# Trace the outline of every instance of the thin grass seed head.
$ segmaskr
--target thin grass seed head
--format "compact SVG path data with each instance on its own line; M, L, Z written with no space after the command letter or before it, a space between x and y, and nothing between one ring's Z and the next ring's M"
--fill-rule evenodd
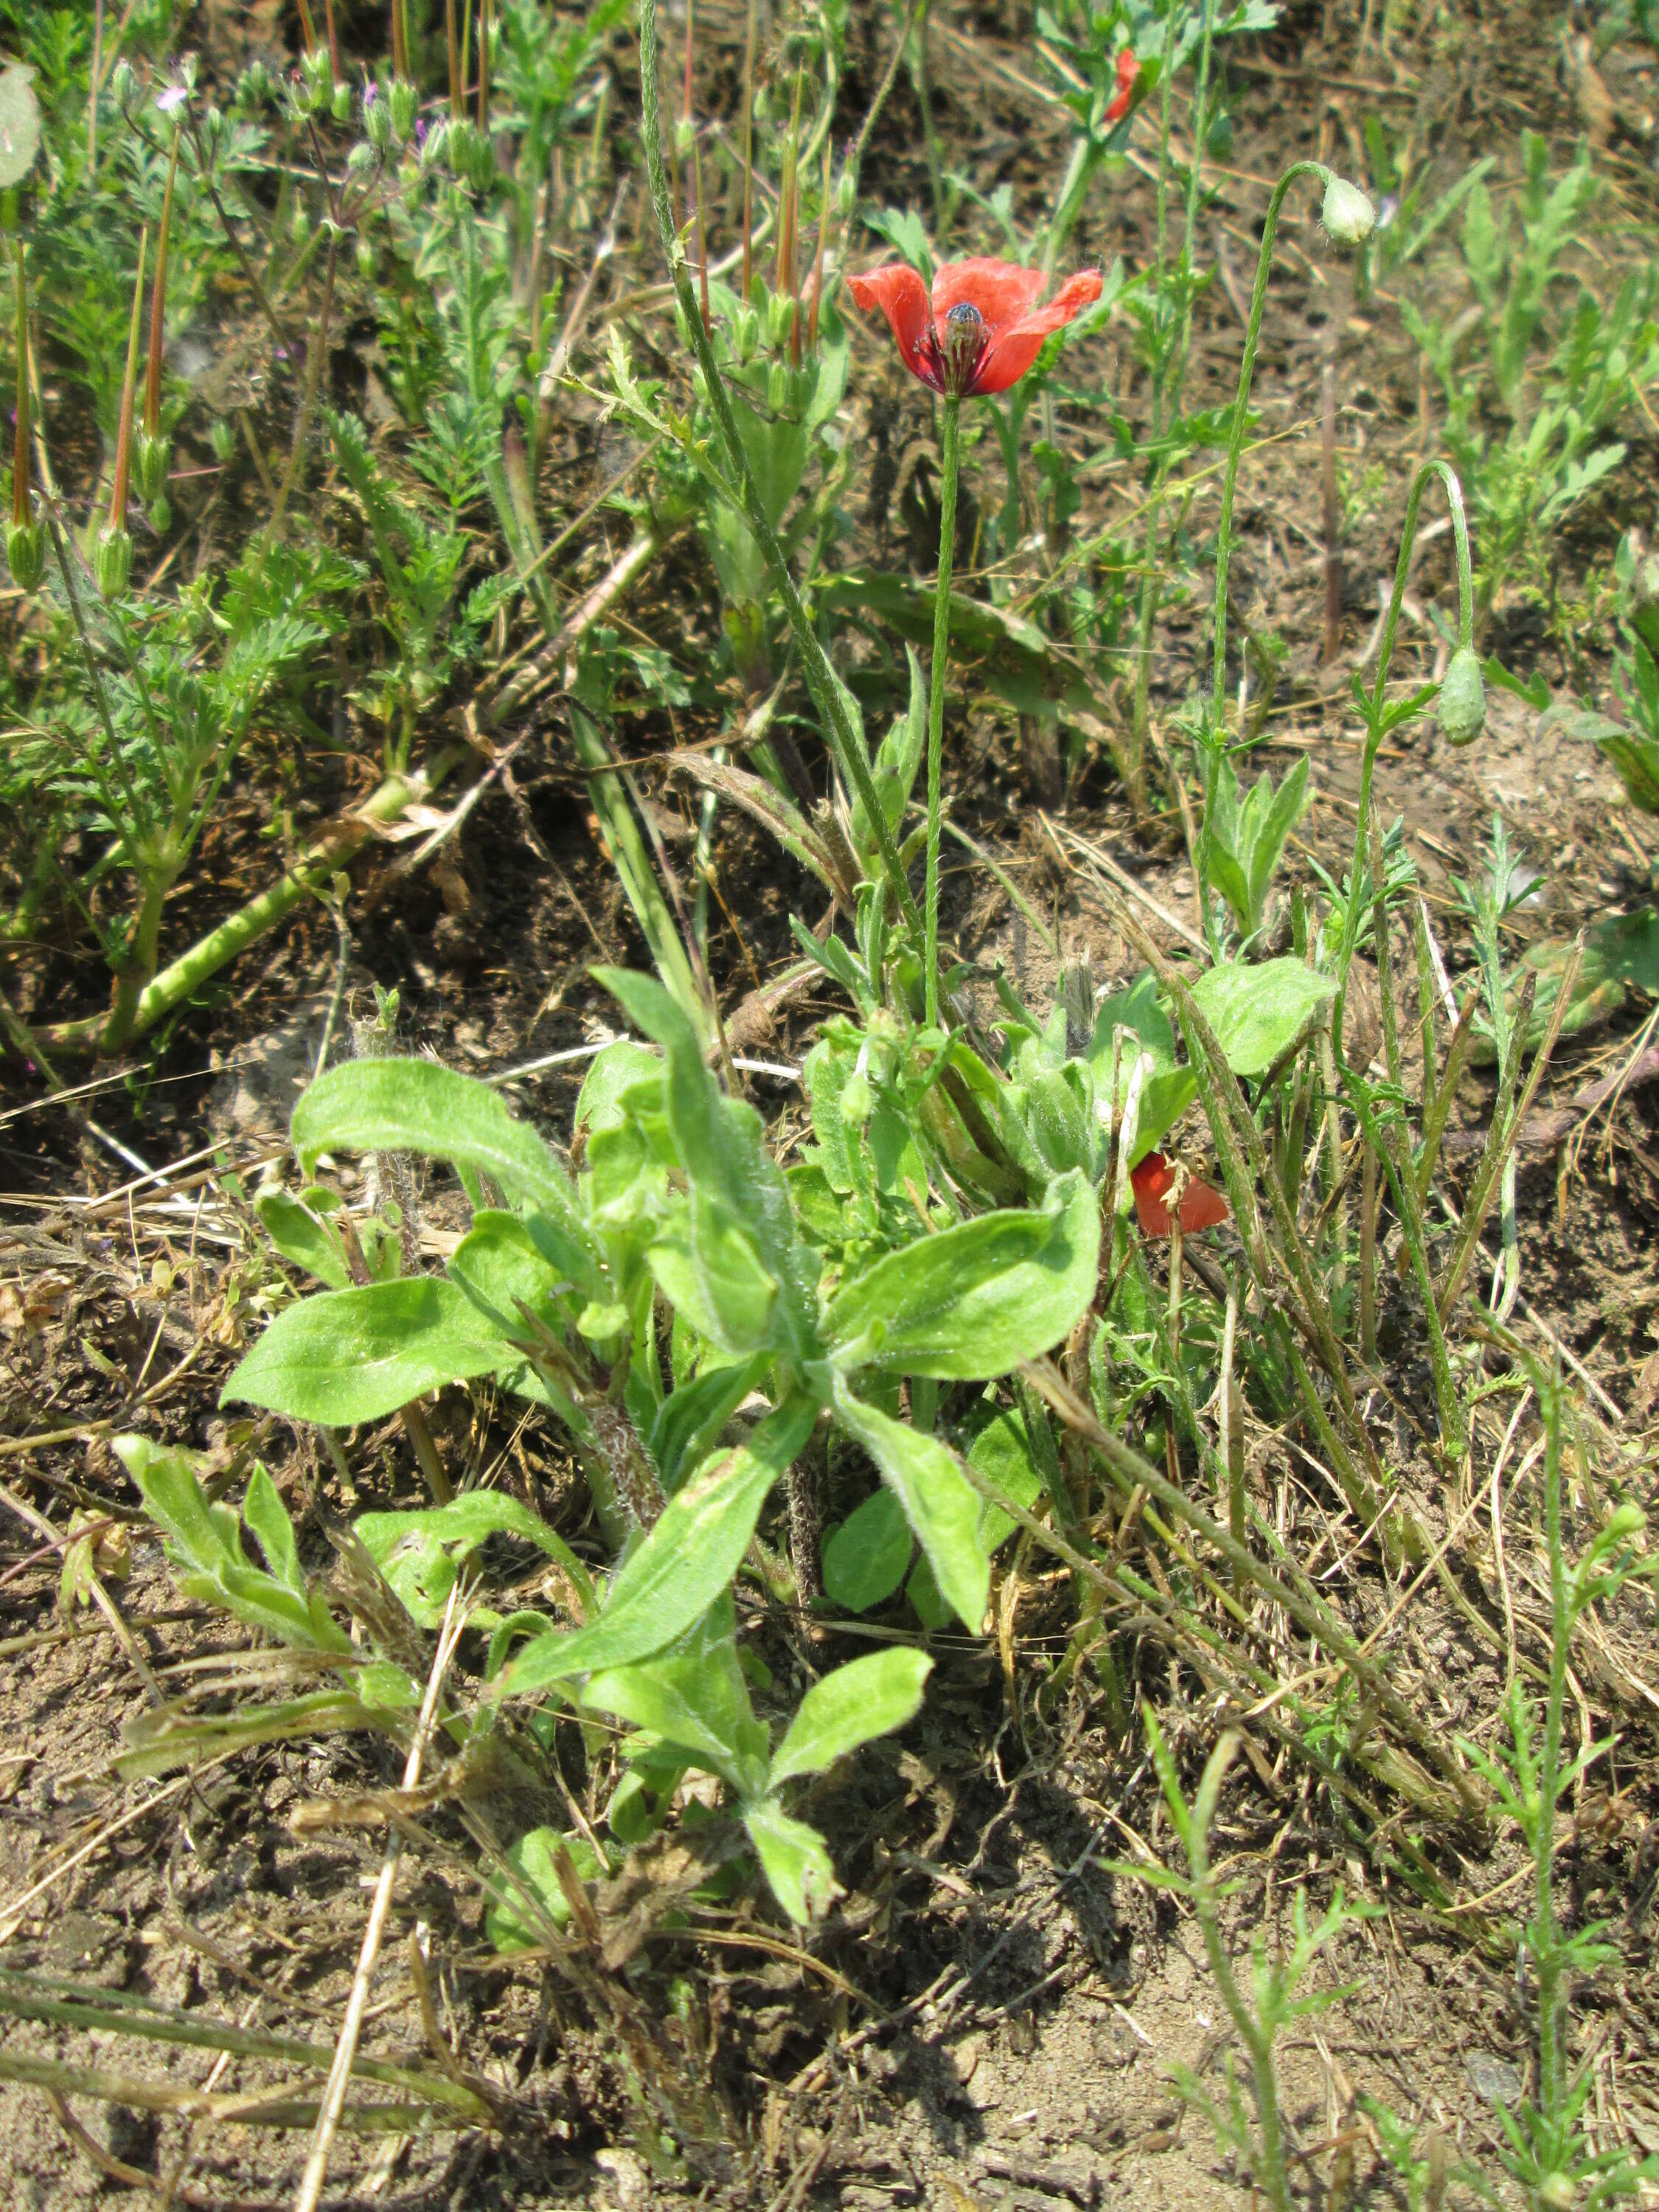
M884 315L908 368L932 389L948 397L988 396L1005 391L1029 373L1042 342L1100 296L1103 280L1098 269L1073 275L1045 307L1033 306L1043 282L1042 271L988 258L975 258L939 266L930 295L918 271L902 264L890 264L847 280L855 304L866 312L877 308Z

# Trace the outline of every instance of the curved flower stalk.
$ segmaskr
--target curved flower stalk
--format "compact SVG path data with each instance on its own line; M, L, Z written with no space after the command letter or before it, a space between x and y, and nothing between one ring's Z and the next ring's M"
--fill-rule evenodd
M938 1025L938 914L944 696L959 459L959 415L962 398L1005 392L1029 372L1044 340L1099 297L1103 282L1097 269L1073 275L1045 307L1033 304L1045 281L1043 272L985 257L940 265L930 293L915 269L893 263L847 281L856 305L884 313L908 370L945 399L941 442L941 516L928 726L924 968L926 1018L930 1028Z

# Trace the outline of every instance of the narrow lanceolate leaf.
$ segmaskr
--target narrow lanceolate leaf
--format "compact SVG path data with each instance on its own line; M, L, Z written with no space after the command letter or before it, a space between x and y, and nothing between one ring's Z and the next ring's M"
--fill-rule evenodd
M363 1059L342 1063L320 1077L301 1098L291 1120L290 1139L307 1169L321 1152L404 1151L452 1162L459 1169L489 1176L507 1198L544 1212L589 1260L595 1280L581 1286L594 1296L602 1277L597 1251L582 1224L573 1185L548 1146L527 1123L515 1120L495 1090L435 1062L410 1059Z
M250 1403L297 1419L338 1427L378 1419L441 1386L516 1364L518 1356L457 1285L441 1279L415 1278L319 1294L291 1306L276 1318L240 1364L222 1392L221 1404Z
M981 1502L950 1450L933 1437L893 1419L854 1397L844 1383L836 1384L835 1411L841 1425L866 1450L899 1501L931 1565L941 1595L973 1634L980 1632L988 1597L990 1563L977 1538Z
M920 1650L896 1647L856 1659L821 1679L806 1693L770 1766L769 1784L773 1789L793 1776L821 1771L866 1741L907 1724L920 1708L932 1661Z
M627 1665L662 1650L705 1613L729 1584L750 1545L763 1502L806 1442L817 1415L816 1402L803 1395L791 1399L759 1425L746 1446L714 1455L674 1493L642 1544L617 1574L599 1623L568 1636L545 1635L531 1644L499 1679L495 1694L527 1695L575 1676Z
M997 1211L888 1254L842 1289L830 1304L824 1323L832 1350L852 1365L869 1365L885 1371L963 1380L994 1378L1063 1340L1088 1308L1097 1282L1100 1233L1099 1203L1084 1176L1074 1170L1055 1179L1042 1210Z

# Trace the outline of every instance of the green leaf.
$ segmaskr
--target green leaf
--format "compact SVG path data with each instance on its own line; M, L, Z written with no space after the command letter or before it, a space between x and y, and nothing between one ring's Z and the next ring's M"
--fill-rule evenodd
M330 1288L341 1290L350 1285L350 1273L337 1239L324 1219L288 1192L272 1191L261 1195L255 1206L263 1227L280 1255Z
M529 1830L506 1850L505 1856L555 1929L562 1930L569 1922L571 1909L554 1863L561 1848L567 1850L578 1875L584 1881L600 1878L611 1871L585 1837L574 1832L568 1835L549 1826ZM526 1905L517 1887L498 1872L486 1886L485 1933L498 1952L505 1954L538 1948L546 1941L546 1931Z
M243 1518L258 1543L271 1577L303 1601L307 1596L307 1584L300 1564L293 1526L277 1489L263 1464L256 1462L244 1500Z
M672 1754L720 1777L742 1796L755 1796L763 1785L765 1735L755 1718L734 1643L734 1615L729 1594L723 1594L702 1620L664 1650L634 1665L602 1670L591 1676L582 1693L583 1709L609 1712L657 1736Z
M567 1637L546 1635L530 1646L497 1680L495 1695L529 1695L576 1675L633 1662L664 1648L703 1615L729 1584L748 1548L764 1498L805 1443L817 1415L816 1403L803 1394L793 1396L757 1426L747 1444L711 1456L673 1495L643 1542L617 1573L598 1624Z
M628 1115L623 1102L628 1091L641 1084L659 1085L664 1066L659 1054L630 1038L621 1038L606 1047L593 1060L581 1085L574 1117L574 1128L598 1131L620 1127Z
M1011 1500L1029 1511L1034 1509L1045 1486L1033 1449L1024 1414L1015 1408L1000 1408L974 1437L966 1454L969 1464ZM988 1500L983 1503L978 1531L979 1542L988 1558L1018 1524L1012 1516Z
M446 1271L477 1306L491 1328L503 1337L523 1335L526 1326L520 1301L540 1318L557 1325L559 1296L573 1288L570 1278L543 1249L532 1226L512 1214L491 1208L476 1212L471 1228L451 1256Z
M885 1601L900 1587L909 1567L914 1543L911 1529L897 1496L884 1487L865 1500L827 1537L823 1548L822 1564L825 1591L834 1603L854 1613L863 1613Z
M1000 1211L965 1222L884 1255L837 1291L824 1316L825 1336L842 1360L882 1371L957 1379L991 1379L1046 1350L1066 1334L1086 1310L1094 1294L1099 1259L1100 1212L1096 1195L1080 1172L1055 1177L1042 1209Z
M1659 814L1659 739L1612 726L1595 737L1596 746L1615 769L1632 803L1645 814Z
M933 1662L924 1652L904 1647L895 1647L854 1660L836 1669L808 1689L771 1764L768 1786L773 1789L796 1775L820 1771L868 1740L908 1724L921 1707L924 1686Z
M714 1444L739 1406L763 1384L769 1364L764 1355L708 1370L674 1389L658 1408L645 1440L666 1492L674 1492L687 1466L699 1461Z
M326 1071L301 1097L292 1117L289 1137L307 1170L321 1152L405 1151L451 1162L460 1170L489 1176L509 1200L538 1208L561 1231L586 1267L582 1287L591 1297L605 1290L601 1257L581 1218L574 1189L547 1145L528 1125L515 1120L497 1092L488 1085L433 1061L400 1058L350 1060Z
M941 1594L972 1633L980 1633L988 1595L989 1563L976 1537L981 1502L950 1451L935 1438L888 1417L858 1399L836 1378L833 1385L835 1410L842 1426L866 1452L896 1496L932 1565Z
M562 1538L520 1501L495 1489L469 1490L441 1506L410 1511L359 1515L353 1527L378 1568L416 1622L427 1629L438 1626L461 1565L490 1536L507 1534L534 1546L564 1568L586 1610L592 1610L594 1589L586 1570Z
M451 1382L490 1373L517 1357L459 1285L440 1278L411 1278L312 1296L279 1314L241 1362L222 1391L221 1404L252 1403L296 1419L340 1427L381 1419L410 1401Z
M823 1916L841 1891L823 1837L814 1828L786 1814L774 1799L763 1799L744 1806L744 1821L775 1896L793 1921L804 1926Z
M1194 998L1215 1034L1234 1073L1249 1080L1263 1075L1295 1040L1308 1021L1334 997L1335 979L1318 973L1293 957L1286 956L1254 965L1225 962L1210 969L1191 986Z
M36 71L27 64L15 64L0 71L0 190L9 190L21 183L34 162L40 142L40 123L38 105L32 84Z

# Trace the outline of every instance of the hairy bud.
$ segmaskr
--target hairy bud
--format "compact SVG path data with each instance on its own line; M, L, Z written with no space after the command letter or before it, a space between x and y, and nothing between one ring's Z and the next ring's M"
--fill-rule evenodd
M171 441L164 434L153 434L141 428L135 438L135 477L140 498L148 507L162 496L171 458Z
M14 581L23 592L32 592L38 588L44 574L46 547L44 526L37 521L9 524L7 535L7 561Z
M118 523L107 523L100 528L94 546L92 565L95 583L101 596L106 599L117 599L125 592L131 574L132 557L132 540L125 526Z
M1364 243L1376 226L1376 210L1369 198L1359 188L1333 174L1327 184L1321 218L1328 234L1339 245L1356 246Z
M1452 745L1462 748L1474 742L1484 728L1486 715L1484 685L1480 659L1471 647L1460 647L1453 655L1441 688L1437 715L1438 726Z

